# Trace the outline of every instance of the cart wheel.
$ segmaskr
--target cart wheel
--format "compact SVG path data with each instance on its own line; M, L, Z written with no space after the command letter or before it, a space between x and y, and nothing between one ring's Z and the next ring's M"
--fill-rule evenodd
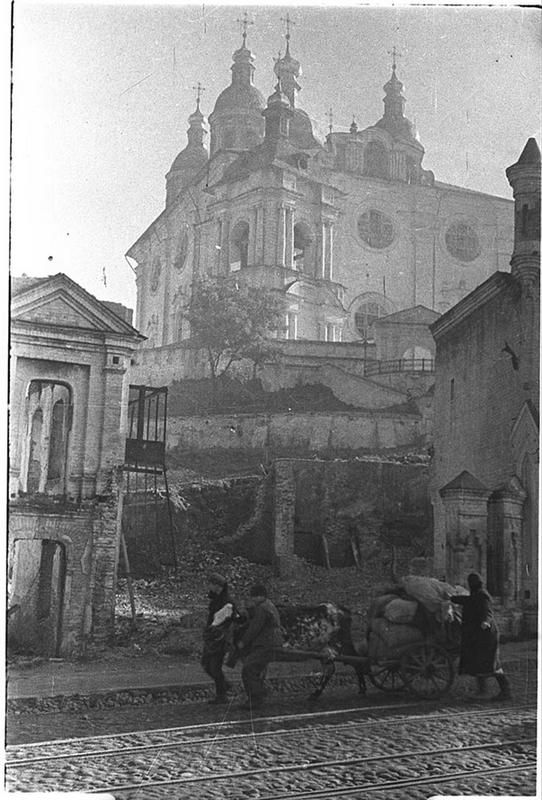
M445 649L431 644L419 644L409 649L401 658L400 671L407 688L419 697L426 699L435 699L446 693L450 688L454 679L454 670L452 660Z
M370 680L376 688L384 691L395 692L404 688L405 682L400 669L400 662L390 662L382 664L376 663L371 663L369 669L368 675Z

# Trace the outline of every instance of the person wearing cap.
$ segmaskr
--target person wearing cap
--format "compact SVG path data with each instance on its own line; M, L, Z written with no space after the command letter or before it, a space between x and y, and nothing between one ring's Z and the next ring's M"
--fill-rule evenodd
M208 594L209 602L207 623L203 633L203 649L201 664L206 673L215 681L216 696L209 702L215 704L223 704L227 702L227 691L229 686L222 669L225 655L229 640L229 635L235 613L234 605L230 597L228 585L226 579L218 573L212 571L207 577L209 588Z
M477 699L485 699L487 691L487 677L495 677L501 691L492 699L499 700L506 700L511 698L510 684L499 662L499 634L492 610L492 600L489 594L484 588L481 576L474 572L467 577L470 595L454 595L450 597L451 602L462 607L461 641L459 673L475 676L478 687Z
M281 624L278 611L274 604L268 599L266 588L260 584L255 584L250 590L250 596L253 606L252 614L247 627L237 645L243 661L242 674L242 681L249 701L241 707L251 710L261 705L265 695L264 679L268 665L273 659L275 650L282 646Z

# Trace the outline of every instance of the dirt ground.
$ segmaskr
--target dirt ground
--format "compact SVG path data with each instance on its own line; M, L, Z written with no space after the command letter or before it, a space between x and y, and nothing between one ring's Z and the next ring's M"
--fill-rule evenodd
M267 585L270 597L277 603L314 604L330 601L347 606L354 614L353 628L354 640L362 636L368 606L375 593L374 582L370 591L362 573L355 567L329 569L301 562L293 578L279 578L273 575L271 567L253 564L241 558L215 553L207 555L205 566L197 570L169 572L155 578L132 581L136 617L133 625L130 598L126 579L120 580L117 594L115 639L104 648L90 648L87 658L115 659L152 655L169 654L198 658L201 645L201 631L204 624L207 605L206 573L210 570L217 570L228 579L233 596L241 608L245 604L251 584L261 582Z

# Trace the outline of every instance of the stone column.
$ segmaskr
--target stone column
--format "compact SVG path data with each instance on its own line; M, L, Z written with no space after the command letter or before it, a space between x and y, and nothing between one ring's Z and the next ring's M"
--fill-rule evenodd
M214 271L217 276L221 276L222 272L221 266L222 262L223 238L223 218L218 218L216 226L216 253L214 261Z
M467 576L471 572L479 572L485 582L487 578L487 520L488 514L487 503L490 492L481 487L476 489L450 485L440 491L445 511L446 545L447 553L446 577L449 583L466 585Z
M326 261L326 276L328 280L333 281L333 225L330 221L327 225L327 238Z
M221 261L222 267L221 274L229 275L230 271L230 219L226 216L223 220L222 235L222 240Z
M273 549L275 562L280 575L284 575L289 573L295 561L294 550L295 491L295 481L292 461L285 459L275 460L274 471L273 531Z
M294 212L292 208L285 208L286 216L286 225L285 238L286 242L285 251L285 266L288 268L293 269L294 265Z
M84 439L84 462L81 491L83 500L95 496L97 474L100 464L104 415L103 371L105 364L93 363L90 368L88 396L88 406Z
M123 393L123 383L125 370L125 366L107 365L103 371L103 391L104 405L103 424L101 430L102 439L101 456L98 473L97 492L102 494L110 477L111 469L124 461L124 439L122 435L122 417L121 400Z
M322 222L320 227L319 248L319 264L318 277L325 278L326 270L326 251L327 247L326 240L326 223Z
M40 403L42 411L42 421L40 451L40 456L41 470L39 484L39 492L45 493L46 489L49 464L50 444L52 421L53 395L53 387L47 384L41 391Z
M498 589L502 599L502 603L505 608L520 607L522 600L522 574L523 552L522 541L523 511L526 493L516 480L517 486L501 489L492 496L491 501L493 508L492 519L496 522L494 534L499 561L498 576L500 585Z
M286 210L285 206L281 204L278 208L277 252L276 261L279 267L286 267Z

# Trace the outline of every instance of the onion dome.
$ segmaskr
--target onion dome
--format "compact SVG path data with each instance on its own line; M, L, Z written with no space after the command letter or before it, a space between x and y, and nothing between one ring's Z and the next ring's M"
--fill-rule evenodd
M246 46L246 31L243 35L243 45L233 54L232 75L232 82L217 98L214 109L209 118L211 133L211 155L222 149L242 150L251 148L259 144L263 135L261 112L264 107L264 98L253 83L254 69L254 58L251 52Z
M290 125L290 140L293 146L303 149L311 149L321 147L321 143L317 139L314 134L314 129L312 120L306 112L299 108L293 109L293 116Z
M261 112L265 119L265 143L275 142L289 138L289 132L290 120L293 114L293 111L288 98L281 88L280 79L276 84L274 93L268 97L267 107Z
M401 81L396 77L396 66L393 62L391 79L383 86L385 91L384 104L384 115L376 124L376 126L383 128L397 138L411 139L415 139L412 123L404 115L404 109L406 101L402 93L404 87Z
M283 91L288 97L292 109L295 105L296 92L300 91L301 87L296 79L301 75L301 69L300 62L291 56L289 48L289 41L290 37L288 33L286 36L287 43L285 57L280 57L275 60L274 71L280 82Z
M310 149L321 146L314 135L312 123L307 113L301 109L296 107L296 97L301 88L297 80L302 73L300 62L290 54L290 26L292 22L287 14L284 20L286 24L286 49L284 57L279 56L275 61L274 70L282 91L287 97L293 113L289 127L289 138L292 145L301 149Z
M200 109L200 100L198 95L196 110L189 118L189 127L187 132L188 144L176 157L166 177L166 205L173 201L182 189L190 184L201 168L207 163L208 153L203 143L204 137L207 132L204 126L204 117Z
M274 93L268 97L267 103L267 107L276 106L281 105L285 107L290 108L290 102L288 97L282 90L280 79L276 84Z

